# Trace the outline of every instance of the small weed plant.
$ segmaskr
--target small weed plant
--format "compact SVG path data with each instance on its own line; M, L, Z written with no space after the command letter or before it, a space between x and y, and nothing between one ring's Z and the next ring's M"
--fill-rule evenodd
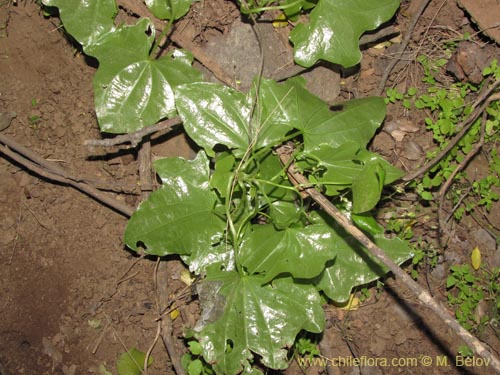
M103 0L98 2L45 0L43 4L57 7L65 28L83 47L83 51L100 62L94 80L96 114L102 131L112 133L132 132L170 117L179 116L187 134L200 149L195 159L169 158L157 160L153 165L163 185L141 204L128 223L124 241L130 249L158 256L177 254L200 279L197 286L202 312L183 362L190 374L216 374L259 373L255 363L275 370L288 367L288 352L300 331L320 333L324 328L323 296L337 302L347 302L354 287L367 284L388 272L368 251L310 202L287 176L288 164L279 157L284 155L320 190L398 264L413 256L410 247L400 238L389 239L370 213L380 199L384 187L403 175L380 156L367 150L367 145L386 116L384 99L374 97L352 100L332 108L308 91L300 77L280 83L257 76L251 91L243 93L227 86L204 82L200 73L191 66L193 58L188 51L175 49L157 59L157 45L174 21L187 13L192 0L145 1L155 17L168 20L163 34L155 39L155 28L148 18L139 19L135 25L114 25L117 8L114 0ZM357 41L363 32L374 29L391 18L400 4L397 0L321 0L317 1L284 1L279 4L291 16L307 11L308 22L296 24L290 35L296 62L307 67L323 59L347 67L357 64L361 57ZM242 12L261 11L277 3L268 1L242 2Z
M451 266L449 275L446 282L448 303L455 309L455 316L464 328L478 332L482 332L487 324L498 322L500 318L500 268L488 269L484 266L477 270L475 270L468 264L457 265Z
M427 85L424 93L419 94L415 87L410 88L404 93L394 89L388 89L386 95L386 103L401 103L405 109L424 110L428 114L425 119L426 128L431 131L438 148L426 156L430 159L447 146L450 141L460 130L458 126L472 111L470 96L488 82L487 78L491 76L497 79L500 75L500 70L495 59L483 72L485 79L478 87L469 83L454 83L445 88L438 85L435 76L446 62L441 59L437 61L431 61L423 56L417 59L424 69L424 77L422 81ZM449 195L455 207L453 214L454 218L458 221L466 214L472 213L478 206L490 211L493 202L499 200L498 189L500 185L500 160L496 147L499 137L500 115L498 100L491 102L487 109L488 118L485 125L483 149L488 160L488 170L485 177L470 176L464 171L457 173L454 179L455 183L450 190ZM416 185L417 191L422 199L429 201L434 200L434 193L440 188L479 141L481 136L481 119L478 119L456 145L437 165L430 169Z

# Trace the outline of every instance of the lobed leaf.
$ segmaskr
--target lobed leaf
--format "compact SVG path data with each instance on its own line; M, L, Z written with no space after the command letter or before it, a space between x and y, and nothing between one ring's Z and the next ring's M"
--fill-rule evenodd
M59 10L59 15L67 32L75 38L84 48L92 44L101 37L114 29L114 18L118 11L115 0L102 0L98 1L76 0L43 0L43 5L57 7Z
M211 249L220 239L225 228L225 221L215 214L214 208L218 199L208 184L209 173L208 160L203 153L199 153L196 159L191 161L180 158L167 158L158 160L155 164L163 183L163 187L152 193L148 199L141 204L129 220L125 233L125 244L133 250L138 251L139 245L144 244L147 253L161 256L169 254L188 254L205 249Z
M94 96L96 112L101 131L113 133L124 133L131 132L156 123L163 118L171 117L176 113L173 89L178 85L201 80L201 73L191 67L192 56L185 52L177 50L170 55L155 59L148 57L155 37L155 27L149 19L143 18L134 25L114 26L114 18L117 11L115 0L93 1L75 0L64 2L57 0L46 0L45 5L58 6L65 29L81 43L86 54L93 56L99 61L99 67L94 78Z
M197 337L203 348L205 360L212 365L216 373L231 375L236 374L244 370L250 371L253 353L258 354L265 366L275 369L283 369L288 366L287 349L291 347L297 334L302 330L317 333L323 331L324 317L319 295L313 286L305 284L298 284L289 278L276 280L271 284L263 286L263 278L258 275L241 275L236 272L220 271L216 266L207 271L207 281L220 286L217 295L224 297L224 313L213 322L207 324L197 333Z
M342 104L338 106L338 110L333 112L329 110L321 109L312 117L303 123L298 129L303 131L304 139L304 150L307 152L317 147L321 144L327 144L333 147L339 147L348 142L353 142L362 147L366 147L385 117L385 104L382 98L378 97L368 97L370 98L355 99Z
M285 118L279 116L284 113L280 110L286 97L281 87L273 81L263 80L258 96L256 113L254 113L254 103L256 94L253 90L247 95L225 86L211 83L197 83L180 86L176 91L177 101L177 109L184 122L184 127L189 136L209 154L213 154L213 149L218 145L223 145L233 150L236 155L240 156L250 147L260 148L274 145L280 142L291 128ZM277 101L277 106L273 100L267 100L271 97ZM277 88L277 93L272 92Z
M101 130L112 133L125 133L135 131L149 125L153 125L163 118L170 117L175 114L175 100L173 90L175 86L188 82L201 80L201 73L191 67L191 56L182 51L176 51L171 55L165 56L154 60L149 58L149 51L154 39L154 33L148 37L146 31L154 28L149 20L143 19L133 26L122 25L112 34L87 49L99 60L100 65L94 79L95 102L96 112ZM121 59L117 59L116 54L120 52Z
M178 112L184 123L184 128L190 137L210 155L214 154L213 148L220 143L240 154L246 150L250 143L249 125L251 113L251 107L245 95L228 87L212 83L199 82L179 86L176 91Z
M309 23L297 25L290 35L290 39L294 45L294 53L295 61L302 66L309 67L313 65L319 60L324 60L347 67L357 65L361 59L361 53L359 49L359 39L365 31L373 30L392 17L399 6L399 0L319 0L317 6L311 11Z
M306 160L298 164L303 167L319 167L323 169L320 173L313 175L317 181L325 186L327 195L333 196L337 195L346 188L352 187L353 212L358 213L370 210L378 203L384 186L396 180L404 174L380 156L364 149L353 142L347 142L336 148L324 143L308 153L302 153L301 158Z
M336 235L335 247L333 249L336 256L334 261L329 263L322 274L318 279L317 288L322 291L331 299L337 302L343 302L347 301L354 287L369 283L385 275L389 270L383 265L351 236L329 218L325 219L316 215L315 221L330 223ZM389 239L384 236L384 229L371 216L365 215L351 215L356 225L371 237L375 244L384 249L385 253L396 263L400 264L413 256L413 251L406 242L398 238Z
M254 225L250 234L242 244L239 253L238 260L250 274L262 274L264 284L281 274L288 274L295 278L309 279L319 275L325 267L326 262L333 259L336 255L331 251L335 246L335 238L331 228L327 225L321 223L303 227L278 230L272 225Z

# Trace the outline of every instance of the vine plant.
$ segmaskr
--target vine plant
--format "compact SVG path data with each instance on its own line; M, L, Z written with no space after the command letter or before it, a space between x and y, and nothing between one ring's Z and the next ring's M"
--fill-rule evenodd
M100 61L94 80L96 111L101 131L115 133L132 132L172 116L180 116L187 134L201 148L195 159L167 158L156 161L154 165L163 185L139 206L126 227L125 242L133 251L143 247L146 253L156 255L178 254L194 274L202 276L197 288L203 313L192 334L199 340L204 358L219 375L259 371L252 367L256 359L271 369L287 368L287 351L301 330L320 333L324 325L321 294L337 302L347 301L353 288L377 279L388 271L369 252L301 194L301 187L291 184L277 153L286 151L300 170L339 207L398 264L413 256L407 244L398 238L388 239L370 213L379 200L384 186L400 177L401 173L378 155L367 150L367 145L385 117L384 99L375 97L353 100L333 108L307 91L301 77L281 83L257 77L250 92L245 94L223 85L203 82L201 74L191 66L192 57L188 51L173 50L165 56L155 59L155 30L150 20L144 17L134 25L114 25L117 8L114 0L91 2L83 0L44 0L44 5L57 7L65 28L83 47L84 52ZM398 0L338 0L296 1L284 0L279 5L295 16L305 9L310 10L308 24L297 24L291 35L296 62L311 67L319 58L347 66L357 65L361 57L357 43L363 32L376 28L391 17L399 6ZM154 16L170 20L166 29L189 10L191 0L145 0ZM271 1L252 1L241 4L247 14L274 5Z

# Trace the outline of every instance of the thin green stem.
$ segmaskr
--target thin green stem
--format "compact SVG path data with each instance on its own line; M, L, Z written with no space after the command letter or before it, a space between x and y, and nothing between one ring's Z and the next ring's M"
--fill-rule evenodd
M150 58L151 59L155 59L159 55L161 46L160 44L162 40L163 40L170 30L173 24L174 18L172 14L172 18L168 20L168 22L158 38L155 38L154 44L153 45L151 49Z
M290 8L295 6L304 2L304 0L298 0L289 4L283 5L270 6L255 8L250 9L250 8L245 9L241 8L241 12L244 14L260 13L265 11L272 10L282 10Z

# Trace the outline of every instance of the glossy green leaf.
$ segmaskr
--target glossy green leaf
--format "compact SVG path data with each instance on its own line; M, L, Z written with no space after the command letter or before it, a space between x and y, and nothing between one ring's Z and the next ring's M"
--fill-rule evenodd
M297 197L295 191L290 183L278 158L270 149L268 152L262 155L258 161L258 169L255 171L249 171L255 173L255 184L259 187L260 193L266 196L267 201L272 202L279 200L288 201L293 201Z
M298 0L285 0L283 5L290 5L283 10L288 19L289 18L290 18L294 20L298 17L301 10L307 10L312 8L316 5L316 1L309 1L305 0L298 2L296 1Z
M385 104L382 98L378 97L367 98L351 100L336 107L334 111L326 111L322 109L302 124L298 129L302 130L304 135L304 147L305 151L309 151L317 147L321 144L327 144L333 147L339 147L348 142L353 142L364 148L372 138L385 117Z
M353 202L352 209L353 213L360 213L368 211L375 207L380 199L384 184L385 174L383 169L380 165L377 164L373 165L365 165L361 172L353 182L352 187Z
M46 5L59 7L61 18L67 31L83 45L85 53L96 58L99 62L99 67L94 78L94 97L97 116L101 131L112 133L124 133L131 132L156 123L163 118L171 117L176 114L173 90L177 85L202 80L201 73L191 67L192 58L187 52L175 51L171 54L155 60L148 57L155 37L155 27L149 19L145 18L138 21L136 25L126 25L114 26L114 16L117 10L114 0L109 0L90 2L79 0L63 2L56 0L47 0Z
M153 42L154 34L147 36L146 31L154 28L149 20L143 19L133 26L120 25L114 33L87 49L101 62L94 78L95 101L96 111L100 127L102 131L113 133L122 133L131 132L155 123L164 118L175 114L175 104L173 88L183 83L201 80L201 73L192 68L190 55L182 51L176 51L171 55L165 56L155 60L149 58L149 50ZM120 52L121 59L117 59L116 55Z
M319 60L324 60L347 67L355 66L361 60L361 53L359 49L359 39L365 31L373 30L392 17L399 6L399 0L319 0L318 5L311 11L309 23L297 25L290 35L290 39L294 45L294 53L295 61L302 66L309 67L313 65Z
M310 225L304 228L289 228L282 230L277 230L274 226L270 225L254 225L251 233L243 243L239 252L239 261L250 274L258 273L263 275L263 282L268 282L281 274L289 274L295 278L305 279L317 276L324 268L326 262L333 259L331 248L333 246L332 231L328 225L322 224Z
M298 225L305 217L305 212L293 201L280 200L271 203L269 207L269 216L275 228L279 230L285 229L295 224Z
M177 109L184 122L184 127L189 136L209 154L212 154L215 146L220 144L232 149L236 155L240 156L251 146L256 149L277 144L291 128L287 121L280 116L283 112L280 107L284 102L288 102L286 88L284 90L272 81L264 80L260 88L257 110L252 114L256 94L252 91L247 95L225 86L211 83L197 83L180 86L176 91L177 101Z
M360 213L368 211L374 208L381 198L382 191L384 186L396 180L405 174L402 171L394 167L379 155L363 150L359 155L359 160L363 162L364 166L357 178L352 182L353 205L352 209L354 213Z
M177 88L176 92L177 98L177 109L184 123L184 127L189 136L210 155L214 155L213 149L217 144L225 145L230 149L234 149L241 154L246 150L250 142L249 127L251 108L245 95L228 87L216 84L214 83L196 83L183 85Z
M207 281L219 284L220 289L216 295L223 296L225 307L223 314L215 322L206 324L196 335L204 350L204 359L211 364L217 373L229 375L236 374L243 370L250 371L253 353L258 354L265 366L275 369L283 369L288 366L287 349L291 347L297 334L302 330L317 333L322 331L324 323L324 316L318 292L310 285L298 284L289 278L276 280L271 284L263 286L263 278L257 275L250 276L240 275L236 272L222 272L216 267L207 273Z
M380 156L360 147L356 143L347 142L337 148L324 144L308 153L304 153L299 157L304 160L298 163L302 168L313 167L320 168L319 172L314 174L315 179L326 188L326 194L332 196L338 195L344 189L352 187L353 212L364 212L373 208L379 202L383 186L394 181L403 175L401 171L393 166Z
M305 87L305 80L301 77L296 77L279 84L270 80L262 80L259 101L259 105L261 116L272 121L272 126L276 126L300 129L306 128L305 124L312 122L317 122L317 119L323 119L323 116L328 116L329 112L328 105L319 98L308 91Z
M98 1L78 0L43 0L43 5L57 7L59 10L59 14L66 30L72 36L84 47L92 44L101 37L114 29L114 18L118 11L115 0L102 0Z
M331 299L340 303L348 300L353 288L373 281L385 275L389 270L383 265L351 236L329 218L325 221L330 224L337 238L335 242L334 252L336 255L335 260L329 263L322 274L318 279L317 288L321 290ZM384 236L384 230L371 216L366 215L352 215L352 218L359 227L367 233L378 246L382 248L393 261L399 264L413 257L413 251L406 242L398 238L389 239ZM324 218L319 216L313 216L315 222L325 222Z
M178 19L182 17L188 12L193 0L144 0L147 6L154 16L160 19L169 19L169 20L173 17L174 20Z
M364 165L357 157L361 147L356 143L352 142L347 142L338 147L333 147L327 144L323 144L307 153L302 153L299 157L301 161L297 164L303 168L320 168L320 173L315 174L315 178L320 182L325 185L327 195L336 195L338 191L351 185L354 179L358 176Z
M125 244L136 252L140 244L144 244L147 253L157 255L176 254L190 254L194 251L201 249L209 249L219 241L225 228L225 221L215 214L214 209L217 199L215 194L208 185L209 171L207 157L201 152L196 159L191 161L180 158L167 158L159 160L154 164L163 182L162 188L152 193L148 199L141 204L128 223L125 234Z
M233 154L227 152L223 152L218 155L215 164L215 169L210 180L210 186L218 191L222 198L226 197L230 188L229 183L233 174L233 172L236 166L235 165L236 160Z
M367 166L377 165L383 168L385 176L384 180L384 184L389 184L397 180L405 174L398 168L392 165L380 155L369 151L365 149L361 149L356 158L363 162Z
M370 141L385 117L386 107L382 97L372 97L351 100L337 105L331 109L326 103L308 91L304 86L305 81L301 78L295 78L280 84L265 80L262 83L261 93L259 98L261 111L268 115L260 117L269 119L270 127L293 128L303 131L305 151L312 150L322 144L328 144L334 147L339 147L348 142L353 142L364 148Z
M235 267L234 262L234 251L233 247L226 243L223 242L212 246L193 248L191 254L181 256L182 260L189 265L189 271L197 275L204 274L207 268L214 264L219 264L219 266L226 270L234 270Z

